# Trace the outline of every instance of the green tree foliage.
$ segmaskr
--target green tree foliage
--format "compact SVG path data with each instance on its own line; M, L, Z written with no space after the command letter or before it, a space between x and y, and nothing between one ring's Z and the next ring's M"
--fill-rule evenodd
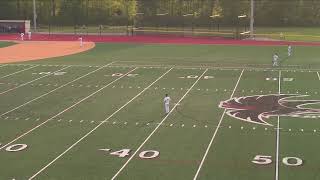
M220 1L219 0L215 0L213 4L211 16L214 16L223 17L224 13L223 9L220 4Z
M250 0L36 0L37 4L38 23L42 24L71 25L97 25L102 24L119 25L123 25L134 20L139 21L144 21L143 24L155 24L161 21L167 23L172 26L176 26L193 18L200 25L207 26L210 21L209 16L220 14L221 23L228 25L234 25L237 21L237 16L241 14L250 14ZM313 26L320 25L320 0L255 0L255 25L282 26ZM33 19L32 4L32 0L0 0L0 19ZM157 17L156 14L163 14L168 13L165 17ZM195 14L191 17L184 18L184 14ZM135 14L139 12L139 13L145 13L138 18Z

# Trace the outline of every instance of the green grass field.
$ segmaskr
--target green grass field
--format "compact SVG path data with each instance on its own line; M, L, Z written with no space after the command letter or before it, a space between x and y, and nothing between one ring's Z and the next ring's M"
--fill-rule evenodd
M286 47L276 46L259 47L245 46L189 45L114 44L100 43L91 51L71 56L14 64L0 64L0 167L0 179L16 179L74 180L85 179L96 180L100 179L169 180L201 179L208 180L268 180L272 179L283 180L320 179L319 163L320 110L311 110L306 108L320 108L316 101L303 102L303 100L320 100L319 83L319 47L294 47L293 56L286 59ZM170 114L164 114L163 99L167 92L172 97ZM278 52L282 61L281 67L277 68L270 67L273 52ZM219 107L220 102L237 97L226 109ZM300 95L308 96L279 99L279 94ZM264 114L265 123L258 122L256 111ZM255 99L242 97L258 95ZM299 102L306 105L298 109ZM287 104L279 106L280 100ZM238 111L231 116L233 109ZM263 97L276 98L271 100Z
M16 44L12 42L0 41L0 48L9 46L14 44Z

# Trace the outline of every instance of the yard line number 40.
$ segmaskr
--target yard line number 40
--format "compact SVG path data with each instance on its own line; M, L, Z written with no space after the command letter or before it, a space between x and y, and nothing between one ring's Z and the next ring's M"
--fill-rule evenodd
M303 164L303 160L301 158L295 157L285 157L282 159L282 163L287 166L301 166ZM252 161L251 162L255 164L262 165L267 165L272 163L272 156L260 155L256 155Z
M159 151L151 150L147 150L143 151L139 153L139 157L142 159L152 159L158 157L160 153ZM120 150L111 152L108 154L122 158L126 157L130 155L131 149L122 149ZM108 152L112 150L110 149L100 149L98 150Z
M158 157L160 154L160 152L155 150L146 150L139 153L139 157L142 159L152 159ZM29 146L26 144L12 144L14 145L7 146L4 150L8 152L18 152L26 149ZM111 152L108 154L122 158L126 157L130 155L131 149L122 149L120 150ZM111 149L98 149L101 151L107 152L111 151ZM0 144L1 146L1 142Z

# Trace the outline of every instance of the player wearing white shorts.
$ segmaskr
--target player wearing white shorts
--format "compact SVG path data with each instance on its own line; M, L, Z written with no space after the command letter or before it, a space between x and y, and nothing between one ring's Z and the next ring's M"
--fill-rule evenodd
M292 54L292 46L290 45L288 45L288 56L289 58Z
M279 57L277 53L276 52L273 56L273 60L272 63L274 67L280 65L278 64L279 58Z
M167 115L170 111L170 104L171 98L167 95L169 94L166 94L164 100L165 112Z
M20 37L21 41L24 41L24 33L20 33Z

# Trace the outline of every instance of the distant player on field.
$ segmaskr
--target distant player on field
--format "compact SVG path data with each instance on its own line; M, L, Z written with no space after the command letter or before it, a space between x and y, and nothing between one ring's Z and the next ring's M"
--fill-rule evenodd
M170 104L171 98L167 95L169 94L166 94L164 100L165 112L167 115L170 111Z
M273 56L272 66L275 67L279 65L278 60L279 62L279 57L277 53L276 52Z
M24 33L20 33L20 40L23 41L24 41Z
M288 56L289 58L292 54L292 46L290 45L288 45Z

